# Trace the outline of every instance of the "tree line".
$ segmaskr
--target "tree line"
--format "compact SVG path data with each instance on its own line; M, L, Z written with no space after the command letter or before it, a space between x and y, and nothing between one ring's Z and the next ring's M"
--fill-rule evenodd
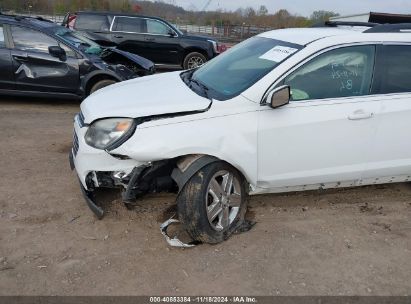
M254 26L275 28L298 27L306 27L323 21L338 14L334 12L322 10L315 11L308 17L301 16L293 14L284 9L278 11L270 14L265 6L240 8L235 11L227 11L223 10L213 11L197 11L187 10L181 7L160 1L120 0L0 0L0 8L3 12L6 11L25 13L49 14L60 15L81 10L99 10L125 12L161 17L173 22L181 24L212 25L250 25Z

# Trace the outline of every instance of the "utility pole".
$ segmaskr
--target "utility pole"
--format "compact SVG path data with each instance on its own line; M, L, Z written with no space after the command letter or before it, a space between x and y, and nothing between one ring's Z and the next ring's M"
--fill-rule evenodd
M207 2L201 11L206 11L206 10L209 6L211 4L212 0L207 0Z

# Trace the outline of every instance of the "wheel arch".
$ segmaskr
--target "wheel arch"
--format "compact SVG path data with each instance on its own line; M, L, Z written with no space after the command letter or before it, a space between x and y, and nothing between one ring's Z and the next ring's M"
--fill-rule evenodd
M184 54L182 60L183 62L187 56L191 53L195 53L196 52L201 54L205 56L207 61L211 59L211 57L208 51L202 48L198 47L190 47L186 49L185 48Z
M211 155L201 154L192 154L188 155L185 155L177 158L176 166L172 172L171 177L176 183L180 192L187 182L194 176L196 172L208 165L215 162L222 161L226 163L236 169L243 177L246 182L248 182L246 176L241 168L234 165L227 161Z
M83 84L85 94L87 97L90 93L91 88L98 82L102 80L113 80L117 82L121 82L123 80L114 73L109 73L102 71L97 71L93 73L90 73L84 80L84 86Z

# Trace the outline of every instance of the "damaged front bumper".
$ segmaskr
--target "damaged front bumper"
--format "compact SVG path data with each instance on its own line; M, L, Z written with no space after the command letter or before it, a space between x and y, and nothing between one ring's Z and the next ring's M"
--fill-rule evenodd
M126 157L114 154L112 155L104 150L97 149L88 145L85 141L85 136L88 129L88 126L83 123L80 115L76 115L74 122L73 145L71 151L71 165L76 171L81 183L86 190L93 191L95 188L108 186L105 176L110 175L119 179L123 178L131 173L135 167L139 167L145 164Z
M87 126L80 122L81 118L77 115L75 119L73 141L73 147L69 154L70 165L73 171L75 169L78 176L83 194L87 204L100 220L105 213L95 198L94 191L99 188L118 188L122 190L122 199L128 208L139 197L150 192L176 191L177 186L171 177L171 172L174 167L173 160L168 160L153 162L141 162L131 159L124 155L112 154L103 150L96 149L86 144L84 137L87 131Z
M93 212L97 217L98 219L102 219L104 215L104 212L102 208L96 204L94 196L92 192L85 189L83 185L79 179L80 188L84 198L88 206ZM75 170L75 165L74 160L73 151L69 151L69 161L71 170Z
M87 204L100 220L104 216L104 211L95 200L94 193L95 189L100 188L123 188L125 191L131 178L131 173L135 172L134 168L144 168L146 164L130 159L122 159L115 155L114 156L103 150L96 149L86 144L84 137L88 127L81 123L78 115L76 115L74 123L73 146L69 154L69 160L71 169L76 171L82 192Z
M93 192L86 190L80 182L80 187L84 198L88 206L91 210L97 217L98 219L102 219L104 215L104 211L100 206L99 207L95 201L94 195Z
M70 166L72 170L76 170L79 178L79 183L81 191L86 202L91 211L96 215L98 219L102 219L104 215L104 211L100 205L95 198L94 192L96 188L113 188L121 187L125 188L123 193L130 193L131 191L126 183L127 179L127 175L122 171L116 172L102 172L90 171L84 179L80 178L79 172L76 168L75 159L72 151L70 151L69 158Z

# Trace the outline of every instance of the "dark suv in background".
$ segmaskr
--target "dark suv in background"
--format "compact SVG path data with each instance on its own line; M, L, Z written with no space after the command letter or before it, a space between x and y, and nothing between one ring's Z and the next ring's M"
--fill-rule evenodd
M62 25L83 32L91 39L103 45L116 45L119 49L142 56L152 61L158 65L179 65L186 69L196 68L220 53L220 47L218 42L208 37L186 35L171 24L166 21L159 18L118 13L104 12L78 12L74 14L67 14Z

